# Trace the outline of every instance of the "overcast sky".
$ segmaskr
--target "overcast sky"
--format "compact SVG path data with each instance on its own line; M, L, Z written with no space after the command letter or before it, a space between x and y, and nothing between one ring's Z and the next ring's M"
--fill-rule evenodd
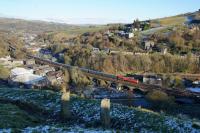
M88 23L92 24L96 23L97 24L101 24L119 22L131 22L135 19L138 18L142 20L147 19L157 18L175 15L177 14L195 11L200 8L200 0L0 0L0 16L7 17L12 17L29 19L44 20L77 24L88 24Z

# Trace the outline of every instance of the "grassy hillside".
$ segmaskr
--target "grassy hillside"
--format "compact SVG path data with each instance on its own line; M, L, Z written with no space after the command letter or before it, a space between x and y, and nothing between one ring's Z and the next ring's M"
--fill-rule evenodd
M163 26L175 25L179 25L184 23L186 21L186 17L184 16L176 16L172 17L169 17L161 19L159 19L160 24Z
M156 25L159 24L162 26L167 26L182 25L184 23L188 21L188 19L192 19L190 18L196 19L200 19L200 12L195 12L191 13L188 13L179 15L173 16L162 18L152 20L152 25Z
M161 26L168 26L181 25L187 21L187 17L183 15L180 15L176 16L169 17L157 19L152 20L152 25L156 25L159 24Z
M165 114L161 114L139 108L131 108L127 107L117 104L112 104L111 109L111 130L120 130L142 132L200 132L200 130L193 127L192 120L182 117L178 118L170 116L166 116ZM49 118L47 122L40 125L39 123L36 127L32 126L28 128L42 129L46 127L44 125L56 125L63 130L69 127L69 123L64 126L60 123L59 119L54 119L59 117L60 111L60 97L61 97L60 93L56 93L51 91L31 90L20 90L12 89L1 87L0 92L0 97L1 101L11 102L18 105L27 105L31 110L35 110L46 115L45 118ZM71 110L73 117L72 121L74 125L81 125L86 128L100 128L100 101L89 100L80 98L72 95L71 102ZM6 125L2 128L6 129L11 127Z

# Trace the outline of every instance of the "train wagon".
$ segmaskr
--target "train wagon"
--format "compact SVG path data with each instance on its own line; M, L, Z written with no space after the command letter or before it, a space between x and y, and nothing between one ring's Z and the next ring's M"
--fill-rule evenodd
M117 79L120 80L126 81L134 84L138 84L140 82L137 80L129 77L125 77L121 75L117 75Z
M116 79L116 76L111 74L107 74L99 71L89 70L88 69L88 73L101 76L108 78Z

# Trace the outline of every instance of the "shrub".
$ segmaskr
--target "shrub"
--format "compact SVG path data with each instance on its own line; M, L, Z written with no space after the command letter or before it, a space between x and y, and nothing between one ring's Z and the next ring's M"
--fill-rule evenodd
M83 74L78 68L72 68L70 71L71 83L79 87L83 87L88 85L92 83L91 82L88 78L88 77Z
M174 87L179 88L184 88L184 84L182 80L183 79L179 77L175 77L174 82Z
M5 80L9 78L10 72L8 69L2 66L0 66L0 78L1 80Z
M167 94L161 91L153 91L147 94L147 99L152 101L165 102L169 100L170 100L170 99Z
M175 107L174 99L173 98L168 96L165 92L159 91L155 90L157 91L153 91L149 93L148 93L146 97L147 99L148 100L152 102L152 108L156 110L163 110L167 112L171 112L175 111L174 108L175 110L174 106Z

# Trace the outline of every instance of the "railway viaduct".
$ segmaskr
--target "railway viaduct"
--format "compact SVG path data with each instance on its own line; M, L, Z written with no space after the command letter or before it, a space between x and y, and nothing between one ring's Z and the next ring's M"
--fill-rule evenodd
M21 51L26 53L26 55L28 58L32 58L41 63L42 64L47 64L54 67L61 69L65 69L70 70L68 69L76 68L83 72L86 76L102 80L116 83L117 84L139 89L146 92L154 90L159 90L164 92L175 97L180 98L182 97L187 98L191 98L200 103L200 94L198 93L191 92L187 90L184 90L176 88L165 88L160 86L154 85L145 84L141 83L136 84L126 81L122 80L118 80L115 78L111 78L111 75L109 74L104 73L100 72L96 72L95 74L91 73L88 73L88 71L86 71L90 69L81 68L74 66L69 65L56 62L52 62L52 61L40 58L27 53L26 51L22 50ZM11 47L12 50L16 50L15 47ZM191 74L190 76L192 76Z

